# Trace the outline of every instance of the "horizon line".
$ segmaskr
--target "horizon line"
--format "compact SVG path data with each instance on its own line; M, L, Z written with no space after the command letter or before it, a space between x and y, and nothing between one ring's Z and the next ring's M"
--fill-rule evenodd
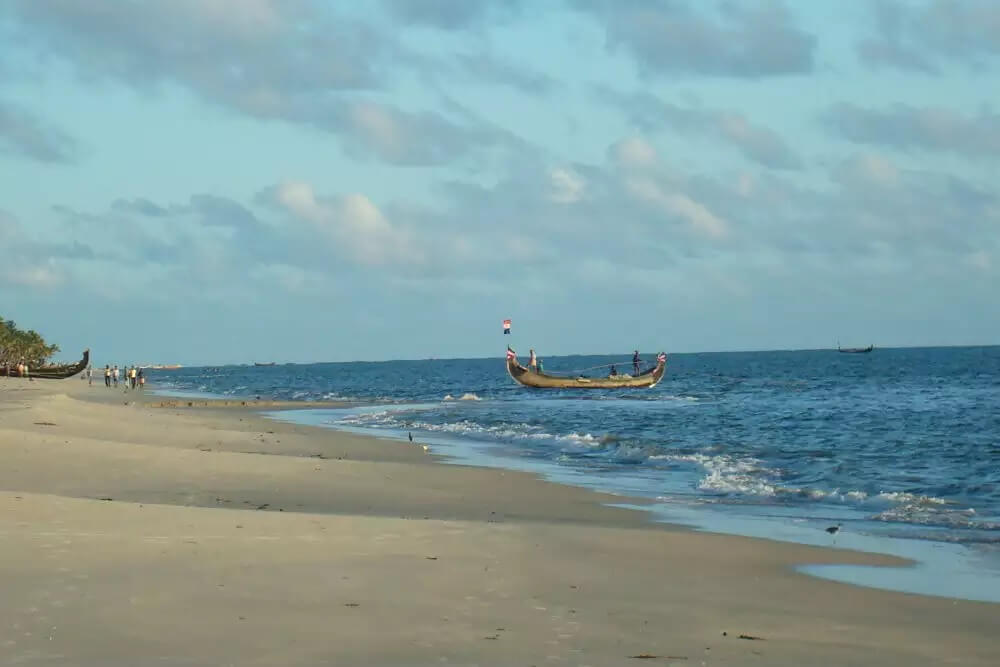
M496 356L454 357L438 357L434 356L410 358L292 361L273 361L274 366L295 365L413 362L418 361L473 361L503 358L503 354ZM816 348L737 349L733 350L712 350L668 352L668 357L674 355L725 354L746 354L784 352L806 352L837 351L836 347ZM874 346L874 350L981 348L1000 347L1000 343L982 343L980 344L961 344ZM176 364L186 368L223 367L232 366L248 366L253 367L255 363L273 363L265 362L248 361L244 362L207 363ZM573 357L600 357L615 356L622 353L583 353L582 352L543 355L550 358ZM152 362L144 365L172 365L176 362Z

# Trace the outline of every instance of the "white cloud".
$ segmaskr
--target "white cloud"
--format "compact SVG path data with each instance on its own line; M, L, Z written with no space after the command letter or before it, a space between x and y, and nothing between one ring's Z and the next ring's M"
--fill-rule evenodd
M892 161L881 155L873 153L866 153L853 156L834 168L833 178L845 186L857 188L867 191L878 191L896 188L901 184L902 175L899 169Z
M714 214L704 205L683 194L674 193L666 196L665 201L666 208L686 221L695 229L701 233L714 238L721 238L727 234L727 225L723 220Z
M309 223L312 228L338 248L347 249L350 257L361 264L377 265L389 262L420 263L424 258L423 252L412 243L408 232L391 224L379 208L363 194L354 193L326 200L318 200L311 185L299 182L290 182L279 185L275 190L275 198L292 215Z
M22 263L15 263L5 270L0 281L17 286L32 288L40 288L45 289L57 287L64 283L64 276L52 266L42 265L30 265Z
M549 171L550 187L550 199L555 202L567 204L579 202L585 195L586 183L583 177L571 170L563 168L554 168Z
M251 36L279 29L291 17L283 16L282 12L289 10L293 5L299 4L297 0L206 0L171 0L176 12L196 22L201 22L219 29L236 31Z
M322 207L317 203L311 186L305 183L297 182L287 182L279 185L275 190L276 197L280 203L297 216L316 224L322 219L323 213Z
M969 254L966 259L967 263L971 266L982 271L990 271L993 265L991 255L983 250L982 250Z
M612 159L618 164L624 167L632 167L639 168L653 166L657 160L657 153L650 143L639 137L630 137L621 140L612 145L610 152Z
M630 179L626 181L626 189L635 197L654 206L671 217L678 218L688 224L693 231L703 236L717 239L727 236L728 226L725 220L713 213L703 204L680 192L666 191L654 181L647 179Z
M892 162L881 156L873 154L868 154L859 157L854 166L858 175L873 185L884 187L893 187L899 184L899 171Z

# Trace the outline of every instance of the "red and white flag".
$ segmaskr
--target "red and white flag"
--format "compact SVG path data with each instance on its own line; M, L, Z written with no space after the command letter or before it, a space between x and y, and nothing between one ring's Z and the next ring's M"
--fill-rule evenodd
M507 349L507 359L512 359L516 358L516 354L509 346Z
M665 362L666 360L666 354L661 352L658 356L657 359L658 362Z

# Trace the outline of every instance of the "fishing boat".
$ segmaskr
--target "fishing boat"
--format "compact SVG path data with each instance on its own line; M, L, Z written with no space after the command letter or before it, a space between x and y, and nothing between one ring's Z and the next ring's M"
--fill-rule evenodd
M277 362L254 362L254 366L257 367L264 367L275 366Z
M581 375L561 376L547 373L526 367L518 363L515 351L508 347L506 364L509 375L521 385L536 388L553 388L610 389L633 388L649 388L655 386L665 374L666 362L666 353L659 353L655 366L635 376L624 374L609 375L601 377L586 377ZM610 364L599 368L612 367Z
M857 354L864 354L872 352L874 348L874 345L869 345L868 347L858 348L842 348L838 343L838 352L842 353Z
M80 373L85 370L89 362L89 349L84 351L81 361L71 364L49 365L39 367L36 369L29 367L28 377L39 379L63 379L71 377ZM0 376L6 376L17 377L16 365L9 368L5 366L0 366Z

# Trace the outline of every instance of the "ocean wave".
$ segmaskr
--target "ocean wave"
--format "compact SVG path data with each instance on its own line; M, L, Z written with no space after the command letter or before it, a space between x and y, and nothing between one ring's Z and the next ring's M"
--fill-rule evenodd
M877 498L890 502L904 505L921 506L930 506L945 505L948 501L941 498L904 492L884 492L877 494Z
M816 502L836 502L875 508L889 506L875 515L876 520L979 527L985 524L972 518L975 514L975 509L955 510L940 510L950 502L935 496L893 491L871 494L862 490L823 489L783 485L778 482L780 471L766 466L757 458L750 457L738 458L728 454L664 454L651 456L650 459L698 464L707 473L697 483L697 489L711 493L806 500Z
M914 524L934 527L949 528L960 528L982 530L1000 530L1000 523L978 519L974 508L956 509L942 509L938 506L930 506L917 503L905 503L885 510L869 517L870 520L884 522Z
M461 401L480 401L482 400L479 396L474 393L466 392L456 399L449 394L444 396L443 401L452 401L456 400Z

